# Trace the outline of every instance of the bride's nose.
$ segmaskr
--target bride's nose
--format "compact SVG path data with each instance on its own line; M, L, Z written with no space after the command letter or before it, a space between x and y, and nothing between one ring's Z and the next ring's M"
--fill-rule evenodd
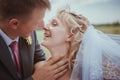
M49 30L49 29L48 25L46 25L41 29L45 30Z

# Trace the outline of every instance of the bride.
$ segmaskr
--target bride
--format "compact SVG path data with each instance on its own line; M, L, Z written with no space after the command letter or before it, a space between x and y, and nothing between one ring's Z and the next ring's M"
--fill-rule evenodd
M41 44L47 48L50 52L52 57L54 57L64 55L64 58L68 58L69 60L69 65L68 70L65 75L56 80L120 80L120 45L119 43L120 39L120 35L118 39L118 40L113 37L107 35L95 29L94 26L91 25L87 18L81 15L76 14L72 12L70 12L66 10L60 10L54 18L43 28L44 30L44 39L42 43ZM73 65L73 61L74 59L74 63Z

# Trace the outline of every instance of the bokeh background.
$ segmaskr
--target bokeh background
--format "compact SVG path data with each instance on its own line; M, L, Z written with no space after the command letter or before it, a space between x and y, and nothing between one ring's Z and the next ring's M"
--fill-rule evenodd
M59 9L63 8L70 7L70 11L77 12L75 13L81 14L87 17L91 23L92 24L94 25L96 29L100 30L107 34L111 34L120 35L120 0L50 0L51 4L51 10L46 12L46 15L44 19L46 25L48 23L49 19L53 17ZM43 38L43 31L40 29L37 30L37 35L39 42L41 42ZM44 50L48 58L49 57L50 57L49 51L46 48L42 47Z

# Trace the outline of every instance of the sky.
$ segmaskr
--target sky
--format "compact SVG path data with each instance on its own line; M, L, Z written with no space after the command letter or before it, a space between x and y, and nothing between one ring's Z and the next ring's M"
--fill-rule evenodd
M70 7L70 11L77 12L75 13L81 14L87 17L92 24L102 24L107 23L120 22L120 0L50 0L51 4L51 8L52 7L50 11L47 11L45 18L45 22L46 22L51 18L54 16L55 16L56 13L59 9L64 8L69 5Z

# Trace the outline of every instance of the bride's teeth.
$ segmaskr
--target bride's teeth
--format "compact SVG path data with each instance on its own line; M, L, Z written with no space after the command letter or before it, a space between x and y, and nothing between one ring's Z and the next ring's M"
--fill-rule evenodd
M51 37L47 34L44 34L45 37Z

